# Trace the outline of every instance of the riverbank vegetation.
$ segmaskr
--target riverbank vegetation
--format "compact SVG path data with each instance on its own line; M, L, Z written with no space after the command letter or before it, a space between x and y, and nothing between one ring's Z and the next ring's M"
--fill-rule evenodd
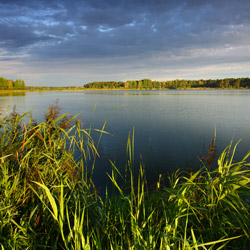
M177 80L159 81L153 81L149 79L137 80L128 81L124 82L120 81L118 82L114 81L110 81L92 82L84 85L85 88L100 89L140 89L138 90L145 89L181 89L200 88L233 89L246 88L250 88L250 78L225 78L227 79L205 80L181 80L175 79Z
M14 111L0 118L0 243L1 249L115 249L223 249L249 249L250 243L250 198L249 194L250 182L250 173L247 161L248 155L238 162L234 162L233 158L235 149L231 143L215 160L214 150L210 150L208 157L201 157L201 168L197 172L189 173L184 173L177 171L169 176L168 186L163 184L161 175L155 187L147 187L145 169L142 163L136 168L133 155L134 135L129 136L127 144L127 160L124 164L125 176L122 176L115 163L110 162L111 170L108 175L114 191L106 189L106 195L100 195L92 179L95 160L89 161L98 157L98 144L93 141L91 135L93 128L84 129L76 116L72 117L66 114L61 116L59 106L51 105L44 117L44 122L37 124L30 113L21 115ZM103 135L105 127L105 123L103 128L96 131ZM124 179L124 184L119 184L118 179Z
M51 87L33 86L26 86L25 82L22 80L21 79L13 80L6 79L2 77L0 77L0 93L1 91L6 92L12 92L18 91L16 92L23 91L51 91L76 90L82 90L85 88L76 86L60 87L55 87L49 86Z
M43 87L31 86L27 86L26 89L28 91L74 91L85 90L83 89L85 88L76 86L62 87Z
M2 77L0 79L0 91L18 91L22 90L29 91L75 91L97 89L102 89L100 90L109 89L146 90L183 89L250 89L250 78L231 78L219 79L211 80L213 79L205 80L202 79L198 80L183 80L175 79L177 80L157 81L153 81L149 79L135 80L125 81L101 81L91 82L82 86L82 87L77 86L59 87L26 86L24 81L20 79L14 80L8 80Z
M26 86L25 88L25 82L23 80L19 79L15 80L16 81L12 80L9 80L2 77L0 77L0 90L25 90Z

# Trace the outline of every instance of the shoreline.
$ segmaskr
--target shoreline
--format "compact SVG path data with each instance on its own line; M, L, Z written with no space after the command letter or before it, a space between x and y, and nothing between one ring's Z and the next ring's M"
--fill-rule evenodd
M63 89L39 89L29 90L31 89L23 90L0 90L0 94L3 93L14 93L33 92L45 92L54 91L52 92L59 91L71 91L69 92L78 91L111 91L109 90L116 91L125 91L123 90L132 91L145 91L160 90L158 91L167 90L209 90L249 90L249 88L186 88L168 89L155 89L157 88L149 89L129 89L115 88L117 89L104 88L98 89L100 88L84 88L70 89L66 89L62 88Z

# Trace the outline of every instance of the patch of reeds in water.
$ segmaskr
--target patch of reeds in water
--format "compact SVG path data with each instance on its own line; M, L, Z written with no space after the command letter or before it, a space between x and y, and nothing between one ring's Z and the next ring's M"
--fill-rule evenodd
M98 157L97 148L91 137L91 129L83 129L77 117L59 116L58 106L50 106L44 122L37 124L33 121L30 113L21 115L15 112L0 118L0 241L1 249L135 249L240 249L249 249L250 218L249 214L250 198L249 194L250 182L249 164L247 160L248 155L238 162L234 162L233 158L236 147L231 144L224 150L218 159L215 170L210 170L210 161L202 162L202 166L199 171L185 175L177 171L169 177L169 186L162 186L159 176L159 181L154 189L147 190L144 165L139 166L139 174L135 174L133 150L134 136L129 136L127 145L128 157L124 179L125 186L130 188L126 190L118 184L117 177L121 175L115 164L111 161L112 173L108 175L116 192L112 194L108 189L105 197L99 196L91 177L95 166L88 166L88 157ZM79 160L75 158L76 153L80 156Z

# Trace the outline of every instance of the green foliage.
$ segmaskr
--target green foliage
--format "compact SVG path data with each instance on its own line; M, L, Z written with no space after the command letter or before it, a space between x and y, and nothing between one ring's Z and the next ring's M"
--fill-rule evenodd
M234 149L231 143L220 156L214 169L210 170L215 162L214 149L214 143L211 147L210 156L205 159L200 170L195 173L183 174L178 171L169 177L169 185L164 187L159 176L159 181L154 189L148 189L147 184L144 165L140 164L138 171L134 165L134 133L128 137L126 169L123 177L115 164L110 161L112 170L109 177L115 191L106 190L106 197L100 197L91 178L88 168L88 159L97 157L97 147L91 137L91 129L83 129L76 116L60 115L60 108L55 104L50 106L45 116L45 121L39 124L33 121L30 113L20 115L14 111L5 117L0 118L0 243L2 249L140 249L219 249L223 248L232 249L249 249L250 240L249 236L250 228L250 198L249 194L250 182L249 163L246 162L248 155L239 162L233 162ZM124 179L124 184L119 184L118 177ZM90 167L91 173L95 168ZM105 132L103 126L101 133ZM76 159L76 154L81 157Z
M70 123L77 117L72 117L65 115L59 116L59 109L56 104L51 106L45 116L45 121L37 125L30 116L28 121L24 123L22 119L31 114L25 114L21 116L14 111L9 115L1 119L0 124L1 143L0 152L0 205L1 209L0 214L0 241L6 249L13 248L22 249L30 246L41 247L43 244L52 246L59 233L54 221L57 217L55 205L59 198L57 194L61 191L60 185L65 185L65 194L70 197L67 203L72 203L77 197L73 190L84 190L77 196L83 196L83 202L89 204L96 200L93 193L90 192L91 186L87 179L87 160L90 154L95 156L97 151L93 142L90 136L90 130L82 130L79 120L73 125ZM48 200L53 205L51 211L48 206L42 206L48 202L45 198L49 193ZM77 161L74 157L75 152L81 155L81 159ZM42 187L46 187L44 194ZM67 212L71 214L71 208ZM54 214L50 214L52 210Z
M24 80L18 79L14 81L12 80L8 80L2 77L0 77L0 90L24 90L25 88L25 82L23 81Z
M159 81L153 81L149 79L127 81L127 82L104 81L100 82L92 82L84 85L85 88L104 89L141 89L145 90L150 89L175 89L198 88L214 88L229 89L250 88L250 78L225 78L227 79L207 80L181 80L175 79L177 80Z

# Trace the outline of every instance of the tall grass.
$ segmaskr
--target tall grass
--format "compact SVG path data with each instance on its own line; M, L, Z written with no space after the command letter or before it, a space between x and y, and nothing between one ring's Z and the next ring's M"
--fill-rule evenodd
M249 214L250 199L249 195L250 181L249 164L247 160L248 155L238 162L234 162L233 157L237 145L233 147L232 142L222 153L212 171L211 161L204 161L200 170L194 173L182 174L179 170L169 176L169 186L164 186L161 182L161 176L155 188L147 188L144 163L140 164L138 174L134 162L134 133L128 137L127 148L127 161L125 165L125 176L121 175L115 163L110 161L111 172L109 176L114 192L107 189L105 197L100 197L92 180L93 166L88 166L89 158L98 157L97 146L91 137L91 129L83 129L77 118L66 115L60 116L59 107L55 105L50 107L45 116L45 121L37 124L33 121L30 113L20 115L14 111L0 120L0 243L1 249L186 249L240 249L249 249L250 218ZM105 125L100 131L100 136L104 131ZM120 184L120 179L124 179L124 185Z

